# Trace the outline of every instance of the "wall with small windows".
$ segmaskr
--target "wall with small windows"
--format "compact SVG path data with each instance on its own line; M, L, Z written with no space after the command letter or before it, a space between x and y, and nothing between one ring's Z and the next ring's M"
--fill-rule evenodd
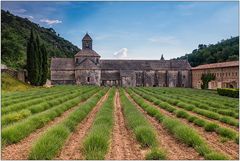
M201 77L203 73L211 73L215 76L215 80L210 82L209 83L209 89L226 88L239 88L239 67L237 66L235 67L230 67L218 68L204 69L200 69L192 70L192 87L195 88L200 88L199 83L201 83Z

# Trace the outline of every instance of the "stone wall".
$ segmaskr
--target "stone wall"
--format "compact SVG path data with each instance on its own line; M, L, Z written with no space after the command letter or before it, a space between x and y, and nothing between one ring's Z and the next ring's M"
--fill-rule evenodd
M81 85L96 85L100 86L101 71L99 70L75 70L75 74L76 84Z
M1 72L4 73L5 73L15 78L16 79L17 79L23 82L26 82L27 73L26 70L17 70L19 71L8 68L4 68L6 69L1 69Z
M233 86L235 88L239 88L239 68L237 67L225 67L223 68L204 69L202 69L192 70L192 87L195 88L201 88L201 82L202 84L201 78L202 74L211 73L215 75L215 80L211 82L209 88L213 89L220 88L228 88Z

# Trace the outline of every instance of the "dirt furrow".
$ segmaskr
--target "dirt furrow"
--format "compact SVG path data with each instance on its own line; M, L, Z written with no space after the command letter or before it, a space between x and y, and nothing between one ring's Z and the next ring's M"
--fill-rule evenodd
M205 140L209 146L215 149L220 152L227 154L234 159L238 159L239 157L238 151L239 147L239 145L230 140L225 142L221 142L221 137L220 137L214 132L207 132L201 127L197 126L192 123L189 122L185 119L181 118L177 118L179 120L183 123L188 125L197 131ZM155 105L151 102L143 98L144 100L153 106L154 106L159 109L162 113L170 117L172 117L176 118L176 116L173 114Z
M114 126L112 134L112 141L111 141L109 153L106 155L106 159L109 160L143 160L144 158L143 152L141 152L140 146L134 138L133 134L126 128L126 125L122 111L122 108L120 102L119 93L117 90L115 97L114 117L115 119Z
M81 123L77 126L75 130L70 136L66 142L64 146L60 152L55 159L58 160L84 160L81 149L83 139L86 135L90 129L93 122L97 113L103 104L106 100L108 96L108 92L107 92L104 97L101 98L101 99L94 108Z
M3 148L2 153L1 155L3 160L27 160L28 158L27 159L31 147L34 142L35 141L49 128L50 128L64 120L68 115L72 112L80 105L85 102L84 100L84 102L80 102L78 105L71 108L63 113L58 117L57 117L53 120L49 122L41 128L40 128L33 132L28 136L19 142L14 144L9 145Z
M129 95L127 92L126 94L130 101L134 103L137 108L143 113L145 114L143 115L147 118L157 131L157 136L161 147L166 150L167 154L167 159L170 160L198 160L205 159L197 153L192 147L190 147L174 138L172 134L167 131L163 126L162 124L161 124L152 117L147 114Z

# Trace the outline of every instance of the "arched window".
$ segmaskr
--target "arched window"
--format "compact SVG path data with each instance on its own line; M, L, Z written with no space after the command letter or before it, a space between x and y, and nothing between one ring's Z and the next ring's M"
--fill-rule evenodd
M90 82L90 77L87 77L87 82Z

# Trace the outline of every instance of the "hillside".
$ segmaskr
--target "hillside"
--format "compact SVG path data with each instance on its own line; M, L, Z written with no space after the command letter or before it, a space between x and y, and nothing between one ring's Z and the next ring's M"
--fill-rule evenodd
M192 67L193 67L204 64L221 62L237 60L239 59L239 37L235 37L225 40L223 40L214 45L213 44L207 45L201 44L197 47L199 48L194 50L191 52L193 53L187 54L184 56L179 57L176 59L188 59L188 60Z
M28 89L33 88L33 87L28 84L22 82L16 79L5 73L2 73L1 76L1 86L2 92L6 92L19 91L24 91Z
M14 15L7 11L1 10L1 29L2 33L1 38L2 42L2 57L1 62L6 65L13 68L24 68L26 60L26 51L27 39L29 38L31 29L34 29L39 35L42 40L45 44L50 57L54 56L61 57L71 57L78 52L79 48L68 41L61 37L51 28L47 28L41 27L37 24L30 21L26 18L22 18Z

